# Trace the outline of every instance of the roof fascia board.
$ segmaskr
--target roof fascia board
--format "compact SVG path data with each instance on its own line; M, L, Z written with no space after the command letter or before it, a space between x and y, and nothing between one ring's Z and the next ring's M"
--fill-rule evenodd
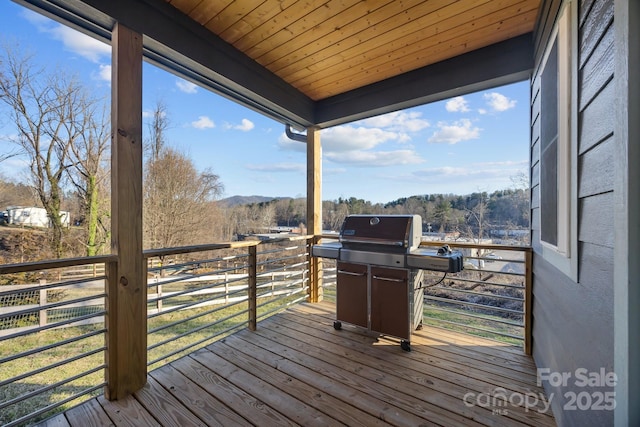
M533 45L532 32L521 36L464 54L460 56L421 68L392 78L319 101L316 108L316 125L322 128L334 126L390 112L413 107L528 79L533 69Z

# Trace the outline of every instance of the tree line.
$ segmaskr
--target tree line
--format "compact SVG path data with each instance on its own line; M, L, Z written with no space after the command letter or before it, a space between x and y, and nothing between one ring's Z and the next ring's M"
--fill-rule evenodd
M359 198L354 197L323 201L323 229L327 231L339 231L346 216L353 214L375 214L379 215L416 214L422 216L424 232L441 233L455 233L461 237L474 240L495 236L497 231L520 230L529 228L529 191L524 188L513 188L491 192L476 192L466 195L444 194L417 195L398 199L385 203L375 203ZM227 208L230 215L240 219L234 223L238 233L264 232L271 225L305 227L305 199L277 199Z

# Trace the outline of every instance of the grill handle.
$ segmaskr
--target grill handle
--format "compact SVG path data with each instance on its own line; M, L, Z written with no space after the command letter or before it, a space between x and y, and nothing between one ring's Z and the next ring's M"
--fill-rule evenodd
M371 244L373 243L381 245L400 247L404 247L408 246L408 241L394 241L382 240L373 238L369 239L363 238L358 239L352 238L348 238L340 237L340 242L350 243L367 244Z
M406 279L389 278L389 277L378 276L374 275L373 278L374 279L383 281L387 281L397 283L402 283L406 281Z
M358 273L342 270L338 270L339 275L340 274L343 274L352 276L356 276L361 277L366 275L366 273Z

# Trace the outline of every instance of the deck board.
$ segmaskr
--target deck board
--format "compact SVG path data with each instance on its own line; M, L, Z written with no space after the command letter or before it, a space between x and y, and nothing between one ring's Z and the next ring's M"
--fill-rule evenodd
M126 399L110 403L100 396L53 418L49 425L85 426L110 424L116 426L246 426L250 425L357 426L451 426L481 426L556 425L551 414L541 413L543 407L465 405L465 396L492 395L499 389L508 395L542 394L542 389L536 385L536 372L534 362L518 348L485 339L428 326L414 333L411 338L411 352L402 351L396 338L380 336L346 324L340 332L333 329L334 306L327 303L298 305L260 322L256 331L243 330L151 372L145 387Z

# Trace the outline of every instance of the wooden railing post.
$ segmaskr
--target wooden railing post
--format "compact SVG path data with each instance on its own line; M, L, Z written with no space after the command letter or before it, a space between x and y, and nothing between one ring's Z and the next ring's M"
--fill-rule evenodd
M323 299L322 274L322 259L311 256L311 245L319 242L320 238L318 236L314 236L312 240L309 241L309 252L308 257L310 292L310 302L321 302Z
M248 313L249 311L248 327L251 331L255 331L257 323L257 246L249 246L248 275Z
M310 242L315 244L315 238L322 233L322 209L321 186L322 181L321 164L321 153L320 130L311 127L307 129L307 234L314 235L314 240ZM310 302L319 302L323 300L322 289L322 262L320 258L311 257L309 253L309 275L310 283L309 298Z
M533 254L531 248L525 252L525 284L524 307L524 352L528 355L532 355L532 324L533 318L532 314L533 304L533 300L532 285L533 281L532 264Z
M121 24L116 22L112 34L112 75L111 124L112 128L111 159L111 251L117 258L117 264L111 263L108 274L107 303L107 341L106 398L110 400L122 399L142 388L147 381L147 304L146 263L142 250L142 166L143 162L142 117L142 80L143 36Z

